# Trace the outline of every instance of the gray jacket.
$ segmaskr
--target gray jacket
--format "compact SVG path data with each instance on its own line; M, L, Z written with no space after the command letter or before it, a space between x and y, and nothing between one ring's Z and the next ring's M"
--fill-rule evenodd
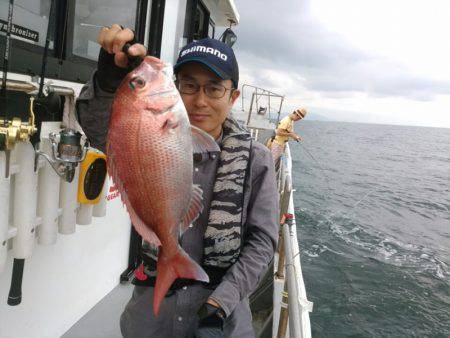
M253 142L249 174L244 191L243 226L243 244L238 261L231 266L222 279L221 283L212 291L200 285L193 285L179 290L164 300L159 316L154 318L151 308L153 291L151 287L137 287L122 316L121 323L123 336L136 337L152 337L152 331L155 337L190 337L195 329L197 320L196 313L199 307L210 297L219 303L227 315L224 331L227 337L253 337L250 311L248 305L248 297L257 286L273 256L278 237L278 198L273 160L269 150L259 142ZM112 95L101 91L91 80L83 88L77 102L77 114L79 123L93 146L104 151L112 99ZM183 234L181 246L197 263L202 264L203 248L203 238L208 219L208 211L211 201L219 155L210 153L204 155L200 162L195 162L193 182L199 184L203 191L204 210L193 226Z

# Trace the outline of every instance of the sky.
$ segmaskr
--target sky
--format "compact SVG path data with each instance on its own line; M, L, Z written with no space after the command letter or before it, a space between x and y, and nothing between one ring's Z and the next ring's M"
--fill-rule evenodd
M450 44L447 36L450 31L450 0L297 0L234 0L241 17L239 25L233 28L239 38L234 47L240 67L240 84L249 83L285 95L283 112L287 113L299 106L306 106L313 115L319 115L331 120L376 123L450 127Z

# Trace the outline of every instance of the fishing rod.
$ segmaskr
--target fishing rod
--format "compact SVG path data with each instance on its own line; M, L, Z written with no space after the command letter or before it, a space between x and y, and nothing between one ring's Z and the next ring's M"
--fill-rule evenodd
M23 275L25 260L24 258L14 258L10 289L8 295L7 304L13 306L20 304L22 299L22 287ZM41 74L41 78L37 100L32 101L33 105L39 104L38 100L43 98L43 91L45 70L47 61L47 57L50 39L50 32L52 25L52 18L54 18L53 12L55 4L55 0L51 0L49 16L49 23L48 21L46 40L43 59L42 63ZM38 131L34 134L35 136L34 141L35 143L39 141L41 118L39 124ZM13 5L13 0L10 0L10 7L12 3ZM11 21L12 19L12 13L11 15ZM38 121L35 122L38 124ZM36 165L35 168L36 171Z
M2 80L2 87L1 89L2 97L1 101L2 105L0 109L5 111L4 117L3 124L5 128L8 124L9 116L7 101L7 85L6 83L7 79L7 75L9 67L10 43L10 39L11 35L13 14L14 0L9 0L8 15L7 27L6 36L6 42L4 55L3 59Z
M319 162L311 153L306 147L306 146L297 139L295 139L296 142L300 144L308 155L315 161L318 166L322 171L326 179L327 183L328 189L331 190L329 183L329 178L324 169ZM287 129L281 129L283 130L289 133L289 130Z
M9 122L9 113L7 93L7 76L9 68L10 42L11 35L13 14L14 0L9 0L7 28L6 37L5 53L4 53L2 75L2 83L0 99L0 112L4 110L4 117L2 126L5 130L8 126ZM10 151L7 146L8 142L8 132L4 133L0 133L0 151L3 150L5 151L5 178L9 178L10 160Z
M4 56L3 68L2 91L3 105L3 109L5 109L4 127L7 127L10 116L9 116L7 100L7 92L6 83L9 63L10 43L10 38L12 25L14 2L14 0L9 0L8 17L8 21L6 39L6 44ZM21 288L24 264L25 259L18 259L14 258L13 267L11 282L11 286L9 294L7 303L10 305L16 305L20 303L21 299ZM6 173L8 178L9 174L9 160L6 161L7 167ZM11 151L7 150L8 158ZM5 149L6 147L6 134L5 136Z
M31 105L30 108L30 116L28 122L23 122L18 118L11 115L8 99L8 89L7 76L9 69L9 64L11 48L11 33L13 26L13 20L14 0L10 0L9 3L7 28L5 48L3 60L3 69L2 84L0 92L0 111L4 111L4 118L0 118L0 149L5 151L6 158L5 165L6 163L5 177L9 177L9 172L10 152L14 146L15 142L20 141L28 140L29 136L36 132L34 125L34 115Z
M34 108L38 110L39 113L36 117L36 125L38 132L33 135L30 140L34 147L40 142L40 134L42 122L45 119L54 120L54 115L61 107L61 97L53 91L51 87L45 85L44 83L47 65L50 42L55 40L54 35L56 20L56 5L55 0L51 0L49 14L49 19L47 29L46 38L42 60L38 93L34 102Z

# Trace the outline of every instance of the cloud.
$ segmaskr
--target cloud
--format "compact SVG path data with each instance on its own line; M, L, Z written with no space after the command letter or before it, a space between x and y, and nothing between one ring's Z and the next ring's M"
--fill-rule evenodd
M298 95L300 92L309 96L312 90L331 97L352 96L354 92L362 92L372 97L400 97L420 101L432 101L436 95L450 93L450 81L417 75L398 61L388 59L384 56L363 50L352 44L336 33L328 30L318 21L311 16L308 2L295 0L272 1L240 0L237 5L241 15L241 23L236 29L238 40L235 48L241 67L241 73L245 73L244 78L253 79L255 84L270 87L284 93Z

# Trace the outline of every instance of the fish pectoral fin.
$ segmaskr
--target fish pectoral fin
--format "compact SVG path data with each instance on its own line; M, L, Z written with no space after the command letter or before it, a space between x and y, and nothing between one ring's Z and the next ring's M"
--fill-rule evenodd
M192 279L204 282L209 282L209 277L199 264L192 260L184 251L180 246L179 248L179 252L170 258L167 258L164 252L164 247L161 247L158 254L157 273L154 294L153 310L155 315L158 315L160 306L167 292L174 281L178 278Z
M169 111L165 113L165 121L163 122L162 129L165 130L175 129L179 124L179 118L177 118L173 111Z
M220 152L220 148L216 141L208 134L202 130L194 126L191 126L191 131L193 143L193 152L196 153L219 152Z
M190 203L185 214L182 219L180 224L180 228L183 233L189 226L191 224L198 218L203 209L203 192L199 185L192 185L192 191Z

